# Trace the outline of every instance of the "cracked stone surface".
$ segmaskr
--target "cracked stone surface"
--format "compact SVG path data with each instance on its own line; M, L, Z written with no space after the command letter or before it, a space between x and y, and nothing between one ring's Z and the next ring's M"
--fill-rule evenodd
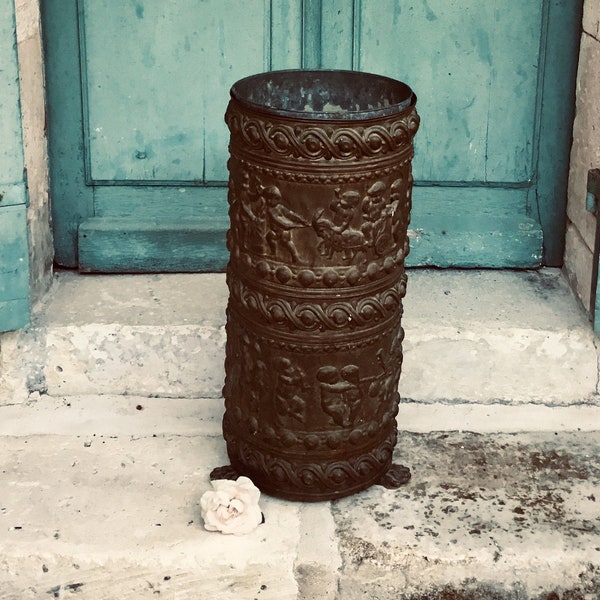
M198 499L209 486L209 471L228 462L221 436L225 287L223 275L179 275L83 277L63 272L29 331L0 336L0 600L61 599L85 600L158 598L237 600L600 600L600 435L597 342L558 269L538 272L411 272L405 310L406 344L400 390L404 397L398 420L402 431L394 460L412 468L412 481L396 491L377 487L334 503L298 504L262 496L261 506L267 521L252 534L238 539L205 531L200 522Z
M330 503L302 504L260 497L266 522L249 536L235 537L204 531L199 514L199 498L209 486L209 470L227 460L220 436L163 434L123 435L93 434L90 429L83 435L1 435L0 452L4 459L0 474L0 598L10 600L49 598L103 599L184 598L339 600L595 600L600 599L600 468L597 459L600 449L600 432L493 434L446 432L420 434L401 432L396 459L412 468L412 482L395 491L376 486L357 495Z
M396 452L398 460L410 466L413 472L412 482L397 491L376 487L356 496L334 502L332 507L344 565L340 581L340 598L351 600L363 597L406 600L426 599L496 598L500 600L590 598L600 598L600 468L597 459L600 442L600 434L574 432L557 435L552 433L484 435L452 432L421 435L402 433Z

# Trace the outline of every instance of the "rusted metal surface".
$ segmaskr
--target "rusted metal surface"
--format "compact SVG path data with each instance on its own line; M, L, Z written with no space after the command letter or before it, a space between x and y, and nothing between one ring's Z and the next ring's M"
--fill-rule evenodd
M225 119L230 130L229 197L230 211L227 330L224 435L233 469L250 477L265 493L296 500L324 500L348 495L382 480L400 483L396 474L387 477L396 440L397 387L402 363L402 302L406 289L404 262L408 250L407 231L411 203L413 139L419 124L414 93L403 83L370 74L338 71L288 71L257 75L234 84Z

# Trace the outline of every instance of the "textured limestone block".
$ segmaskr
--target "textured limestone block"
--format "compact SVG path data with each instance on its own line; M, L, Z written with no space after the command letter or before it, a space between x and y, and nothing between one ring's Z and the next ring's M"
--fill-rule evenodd
M573 287L586 310L591 310L591 295L593 263L593 252L584 241L576 227L571 223L567 224L566 238L565 267L570 281Z
M576 113L573 134L573 144L570 159L571 163L568 190L568 216L580 232L589 248L594 248L596 218L586 210L587 174L589 169L600 167L600 79L597 75L600 64L600 41L584 33L582 37L577 83Z
M583 30L589 34L600 40L600 0L585 0L584 6L583 25Z

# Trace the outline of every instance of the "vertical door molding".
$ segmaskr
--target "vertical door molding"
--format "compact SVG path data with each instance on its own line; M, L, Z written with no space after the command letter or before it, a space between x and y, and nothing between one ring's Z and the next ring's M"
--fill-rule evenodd
M318 28L315 27L315 37L318 36L318 44L320 52L320 58L317 68L351 70L360 70L360 24L361 0L325 0L314 7L313 19L318 22Z
M56 262L63 267L78 267L77 233L80 222L94 214L93 188L87 185L85 174L84 131L79 30L79 16L80 6L78 0L45 0L40 5L44 46L47 105L49 166L50 172L50 191Z
M321 41L323 28L322 25L322 15L323 7L322 0L302 0L302 40L301 67L304 69L320 69L322 66Z
M30 307L29 284L29 254L27 224L27 194L24 170L24 159L20 104L15 12L14 0L0 0L0 14L4 15L0 22L0 86L2 93L2 102L0 106L0 138L2 142L0 149L0 331L14 330L26 325L29 319Z
M536 183L534 204L529 209L535 211L543 232L543 253L545 266L562 267L565 243L567 191L569 164L575 105L575 87L583 13L583 0L544 0L544 20L540 51L541 65L538 83L537 122L537 142L535 162Z

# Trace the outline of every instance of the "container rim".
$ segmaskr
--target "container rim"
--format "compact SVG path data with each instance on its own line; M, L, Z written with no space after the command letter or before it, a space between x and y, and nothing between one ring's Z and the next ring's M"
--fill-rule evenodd
M386 76L360 71L332 69L291 69L264 72L244 77L231 86L230 95L233 100L247 107L257 111L289 118L308 120L344 121L369 119L388 116L399 113L416 104L417 97L408 85L398 80ZM312 108L307 104L299 108L299 102L305 100L304 92L312 93L316 84L330 86L321 89L321 96L345 96L344 100L349 106L351 90L356 87L356 94L362 101L349 108L343 108L341 104L325 103L325 110ZM287 91L297 93L296 106L290 107L291 99L288 103L281 95Z

